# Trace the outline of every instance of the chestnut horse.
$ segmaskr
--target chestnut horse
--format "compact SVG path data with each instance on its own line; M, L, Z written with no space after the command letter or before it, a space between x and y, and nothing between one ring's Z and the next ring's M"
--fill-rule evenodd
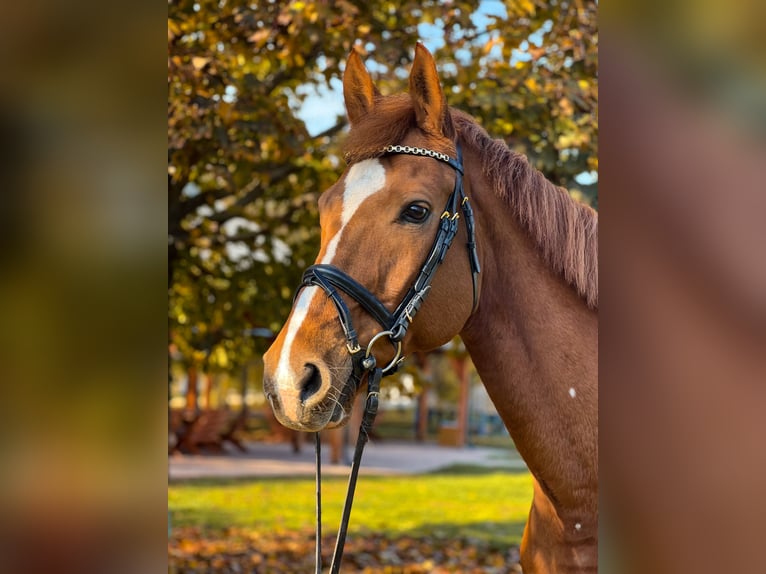
M409 81L409 94L381 96L357 53L351 52L343 78L344 97L351 128L345 146L348 169L319 199L321 234L320 267L336 269L360 283L391 313L412 289L444 215L453 220L460 216L441 209L458 184L475 212L475 248L467 214L460 218L454 245L444 256L420 309L401 341L404 353L435 349L459 333L496 407L534 478L534 495L521 546L521 566L528 573L592 572L597 570L598 466L597 335L598 331L597 214L551 183L500 140L492 140L471 117L447 106L431 54L418 43ZM307 432L346 423L358 383L347 330L338 320L339 306L328 289L304 283L284 328L266 354L264 388L278 419L286 426ZM341 296L362 346L380 333L379 318L346 291ZM395 360L395 349L382 343L371 351L380 366ZM481 272L471 260L471 250L476 249ZM461 149L463 182L457 171Z

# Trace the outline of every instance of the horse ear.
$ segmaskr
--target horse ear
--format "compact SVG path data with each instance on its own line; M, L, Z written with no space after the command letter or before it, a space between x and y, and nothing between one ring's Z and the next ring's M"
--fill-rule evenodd
M358 53L353 49L348 58L343 77L343 92L349 121L352 125L373 109L376 98L380 96L380 92L376 88Z
M447 135L448 127L448 109L445 97L440 85L434 60L432 56L422 43L416 43L415 57L409 79L409 91L414 107L418 126L429 134L440 135Z

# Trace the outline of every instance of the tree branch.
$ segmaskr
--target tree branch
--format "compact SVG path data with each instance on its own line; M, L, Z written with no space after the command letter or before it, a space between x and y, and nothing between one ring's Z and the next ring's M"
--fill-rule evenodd
M210 239L217 244L222 244L236 242L243 242L263 236L267 236L271 235L270 230L261 229L263 230L254 231L256 230L230 235L223 234L219 233Z
M346 119L341 119L338 123L331 127L316 135L311 138L314 140L318 140L322 138L334 135L346 127L347 123L348 123Z

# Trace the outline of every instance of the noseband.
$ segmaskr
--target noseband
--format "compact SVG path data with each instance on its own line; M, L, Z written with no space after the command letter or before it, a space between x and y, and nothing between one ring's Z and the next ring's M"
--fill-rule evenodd
M385 155L403 154L430 157L450 165L456 172L455 184L442 213L435 239L417 277L392 314L380 300L351 276L333 265L318 264L307 267L297 292L308 285L322 288L335 305L346 340L346 345L352 359L352 388L355 392L361 384L364 374L368 374L368 393L351 469L347 493L330 570L332 574L339 572L354 493L363 451L377 411L380 377L394 373L404 359L401 355L402 341L429 291L436 272L443 260L458 230L459 208L464 213L466 223L468 256L472 274L474 312L478 303L477 280L480 269L476 248L473 212L463 187L463 170L461 147L456 143L457 159L436 151L411 146L389 145L383 151ZM347 294L384 328L372 337L365 350L360 346L357 333L353 326L350 310L338 290ZM317 515L316 538L316 573L322 572L321 545L321 442L316 432L316 497ZM376 342L387 337L396 349L394 357L386 367L378 368L372 350Z
M307 267L298 290L308 286L317 286L323 289L336 307L352 359L353 371L352 377L359 385L363 374L375 368L375 359L371 352L375 343L386 336L396 349L394 358L382 371L383 376L394 373L404 359L401 355L402 341L429 291L436 272L443 260L458 230L459 208L463 213L466 222L468 255L472 274L473 292L473 311L477 305L477 279L480 269L476 248L473 211L463 188L463 177L462 152L458 142L456 160L446 154L418 147L390 145L383 149L384 155L403 154L430 157L447 164L457 172L454 187L448 199L441 217L435 239L416 279L392 314L376 296L352 277L337 267L329 264L318 264ZM353 299L382 326L383 330L373 337L364 351L360 346L357 333L353 326L349 308L337 290L343 291Z

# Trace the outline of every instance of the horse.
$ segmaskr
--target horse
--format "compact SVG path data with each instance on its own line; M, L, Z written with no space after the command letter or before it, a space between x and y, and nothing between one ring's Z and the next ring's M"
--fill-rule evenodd
M459 335L533 479L533 498L520 549L520 564L526 573L597 572L598 544L598 284L598 214L552 183L501 140L493 140L472 117L447 105L432 55L418 42L409 78L409 93L384 96L377 89L357 52L350 52L343 78L343 92L350 128L344 146L347 169L319 198L321 241L313 276L308 270L285 325L264 357L264 391L280 423L295 429L313 431L345 424L362 377L369 376L357 363L386 365L384 372L396 369L401 355L435 349ZM457 247L445 250L442 229L446 222L452 225ZM429 285L417 287L428 267Z

